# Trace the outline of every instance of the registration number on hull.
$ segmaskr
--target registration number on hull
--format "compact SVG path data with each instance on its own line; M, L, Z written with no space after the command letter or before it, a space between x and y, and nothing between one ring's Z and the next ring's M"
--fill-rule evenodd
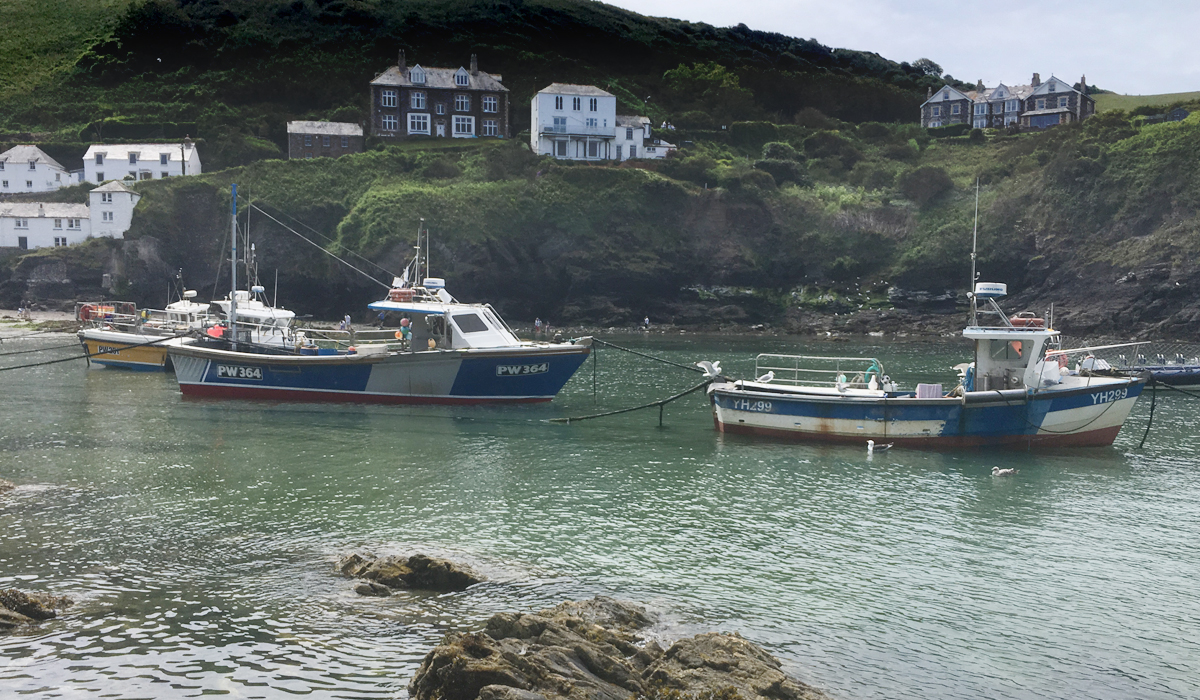
M1104 404L1122 400L1128 397L1128 388L1121 388L1090 395L1094 405Z
M217 377L220 379L228 378L254 380L262 380L263 376L261 367L234 366L232 365L217 365Z
M514 365L498 365L496 368L496 376L502 377L511 376L518 376L545 373L548 372L549 363L540 363L538 364Z

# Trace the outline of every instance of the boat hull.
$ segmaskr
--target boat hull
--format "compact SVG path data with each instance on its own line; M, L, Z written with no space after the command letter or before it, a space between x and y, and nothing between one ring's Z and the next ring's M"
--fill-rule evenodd
M1141 392L1143 380L1103 379L1089 386L1033 392L1015 391L968 392L966 397L922 399L906 396L884 398L814 395L790 391L748 390L732 384L713 385L710 391L716 429L722 432L761 435L794 440L860 443L868 440L922 448L942 449L983 446L1046 447L1111 446Z
M543 402L553 399L590 353L590 343L510 349L433 351L382 355L288 356L236 352L196 347L172 348L170 354L182 392L185 396L290 401L325 401L406 404L458 404Z
M136 371L166 371L170 369L168 360L167 343L178 343L185 339L165 340L161 343L150 345L145 344L156 340L159 336L94 329L84 329L78 333L82 345L86 353L91 356L90 361L101 365Z
M1200 365L1158 365L1156 366L1142 366L1129 368L1130 373L1138 373L1149 372L1157 383L1175 386L1195 386L1200 385Z

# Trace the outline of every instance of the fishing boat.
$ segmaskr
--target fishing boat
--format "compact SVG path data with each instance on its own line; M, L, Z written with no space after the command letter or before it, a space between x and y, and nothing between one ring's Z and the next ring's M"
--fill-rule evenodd
M1007 317L994 302L1007 292L1004 284L978 283L972 296L972 324L963 329L963 337L974 342L974 361L959 367L961 382L946 393L940 384L918 384L915 390L901 390L876 358L827 358L781 355L759 355L755 381L715 381L708 389L716 428L721 432L754 434L802 440L864 443L870 441L927 448L948 448L974 446L1050 447L1059 446L1106 446L1113 442L1141 392L1146 379L1114 376L1068 366L1067 357L1088 352L1092 348L1054 349L1060 332L1045 327L1043 319L1026 316ZM987 300L1004 322L991 326L977 325L975 300Z
M1143 355L1138 355L1133 363L1129 363L1124 355L1120 355L1120 362L1117 367L1124 372L1132 374L1140 374L1149 373L1154 382L1175 386L1195 386L1200 385L1200 358L1187 359L1184 355L1177 353L1173 362L1168 362L1165 356L1161 354L1157 355L1154 362L1147 362L1147 358Z
M402 275L394 278L386 298L369 305L372 310L399 318L400 328L388 339L343 347L321 347L299 331L291 348L258 344L241 327L240 308L235 295L228 309L229 329L219 338L206 337L192 344L168 348L183 395L191 396L274 400L457 404L535 402L552 400L591 352L591 337L567 342L540 343L520 340L490 305L461 303L446 290L444 279L429 276L427 231L423 240L419 229L415 256Z
M138 309L132 302L110 301L80 303L76 305L76 320L82 325L77 335L91 362L101 365L141 371L161 371L170 368L166 345L192 342L186 334L202 328L209 318L209 305L193 301L196 295L194 290L185 290L178 301L170 303L163 309Z

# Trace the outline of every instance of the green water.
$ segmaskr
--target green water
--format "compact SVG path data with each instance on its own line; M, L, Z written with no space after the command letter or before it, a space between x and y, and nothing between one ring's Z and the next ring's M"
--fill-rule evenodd
M1136 450L1149 402L1139 403L1115 447L1047 454L889 450L869 458L863 448L796 445L719 435L699 395L668 407L663 428L649 411L562 427L542 419L637 404L688 387L697 376L608 350L599 362L600 402L593 404L590 361L552 405L477 409L183 401L171 375L138 374L66 364L0 374L0 475L23 486L0 500L0 585L70 594L80 603L59 619L0 638L0 697L163 697L224 693L237 697L401 697L421 657L449 630L475 627L496 611L539 609L566 599L605 594L647 603L663 613L666 637L713 629L738 631L778 655L792 674L844 698L1183 698L1200 696L1200 455L1199 401L1162 395L1147 448ZM878 355L901 383L952 379L947 368L966 358L963 348L916 344L887 347L817 344L803 348L781 338L625 338L619 341L684 362L718 358L733 375L749 376L757 352ZM359 598L331 566L350 551L427 552L466 560L491 580L460 594ZM991 478L991 466L1020 468L1016 478Z

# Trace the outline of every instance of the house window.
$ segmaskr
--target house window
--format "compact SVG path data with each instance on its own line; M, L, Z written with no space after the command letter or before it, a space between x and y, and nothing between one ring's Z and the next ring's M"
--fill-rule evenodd
M56 230L62 230L62 218L55 218L53 224L53 228Z
M74 219L68 219L68 229L73 229L77 230L81 228L80 219L76 218Z
M397 91L393 89L383 89L381 95L381 106L386 107L397 107Z
M587 153L588 157L593 158L599 157L599 145L600 145L598 141L589 141L587 145Z
M103 165L104 161L104 154L98 152L95 156L95 165Z
M974 120L974 128L985 128L987 124L986 123L986 119L978 119L978 118Z
M160 165L169 165L169 154L161 153L160 156Z
M598 98L590 98L589 103L589 110L593 112L598 111Z
M0 172L4 171L5 166L5 162L4 161L0 161Z
M621 161L622 157L622 149L623 149L622 145L617 145L615 150L616 154L616 159Z
M555 96L555 109L559 110L563 109L563 96Z
M310 135L305 135L304 140L304 146L308 147L312 146L312 136Z
M430 119L428 113L410 113L408 116L408 132L411 134L430 134Z
M32 170L36 170L36 161L29 161L29 170L34 171Z
M425 84L426 80L426 75L424 71L420 66L415 66L410 72L410 81L415 84Z
M573 111L581 111L581 97L573 97L572 99Z
M1060 96L1058 99L1058 107L1063 108L1068 107L1068 103L1069 99L1068 96Z
M455 79L455 84L458 86L465 87L469 85L469 78L465 71L461 70L456 74Z
M97 182L102 182L104 179L104 174L101 170L96 173L96 178Z
M113 222L113 212L105 211L107 212L102 212L102 221L107 222Z
M1046 108L1046 101L1044 98L1036 100L1036 110L1042 110Z
M310 152L306 152L305 157L305 159L311 159L313 158L313 154Z
M1052 80L1048 85L1048 92L1055 92L1056 90L1056 83Z
M21 218L17 218L15 221L15 228L20 229L28 229L28 219Z
M463 112L470 111L470 95L456 94L455 97L455 111Z
M1007 126L1015 123L1018 121L1018 117L1014 115L1010 116L1005 116L1005 125Z
M932 109L932 116L936 117L940 117L941 115L941 107L939 106L933 106Z
M492 113L496 113L498 110L498 101L496 96L489 95L482 97L482 108L483 112Z
M322 137L322 146L325 147L329 147L330 145L330 137L326 135Z
M138 161L138 155L135 153L130 153L128 156L128 162L131 164L136 164Z
M637 146L632 144L631 143L629 151L629 158L637 158Z
M553 117L553 123L552 132L557 133L567 133L567 121L566 117L557 117Z
M484 119L482 122L482 136L498 136L497 122L493 119Z
M152 179L152 174L148 171L144 171L139 174L139 180L145 180Z
M160 178L163 179L169 177L169 173L166 171L161 171L160 174Z
M112 203L113 199L111 198L113 197L112 193L101 193L101 202L106 203Z
M626 140L633 140L633 128L627 126L626 131Z
M419 110L424 110L426 107L426 93L422 91L414 91L410 93L410 104L412 109Z
M951 114L956 115L960 114L961 110L961 104L953 104L951 107Z
M54 247L64 247L68 245L66 237L54 237Z
M26 183L26 188L32 188L33 186L33 181L31 180L27 180Z
M61 182L61 175L60 173L56 173L55 177L55 181L57 182Z
M445 114L445 103L438 103L436 106L436 114L441 115Z
M1018 111L1018 100L1008 100L1006 104L1006 111L1013 112Z
M397 117L394 115L383 115L381 121L381 129L388 131L395 131L397 128Z
M458 137L472 136L475 134L474 123L474 117L455 115L453 122L453 136Z
M8 180L3 180L2 183L3 188L7 188L9 187L9 183Z
M940 121L933 121L929 123L929 128L940 128L942 125Z
M341 148L345 149L349 147L348 142L348 138L347 136L343 136L342 138L341 136Z
M593 128L598 128L598 118L586 118L586 126Z
M949 100L950 98L949 91L947 90L943 92L942 99L945 100Z
M559 157L566 157L568 154L568 142L565 140L559 140L555 142L555 155Z

